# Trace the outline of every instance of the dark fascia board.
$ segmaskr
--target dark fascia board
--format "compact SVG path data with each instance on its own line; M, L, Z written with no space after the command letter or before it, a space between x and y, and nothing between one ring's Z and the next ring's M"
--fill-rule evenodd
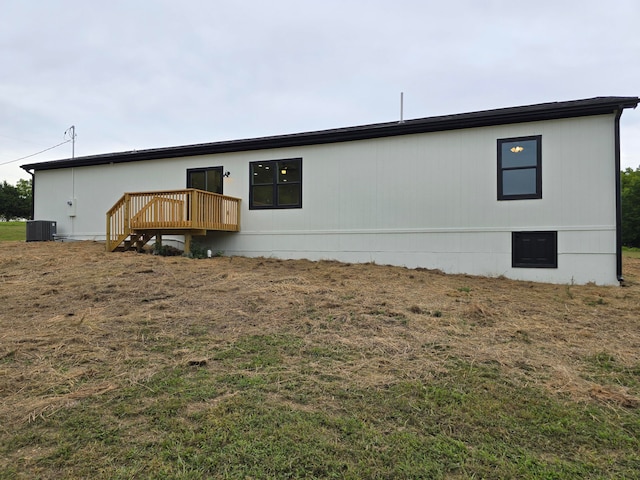
M626 108L635 108L640 101L639 97L596 97L589 99L547 103L416 119L399 122L391 122L292 134L180 146L113 153L21 165L22 169L34 171L141 161L245 151L324 144L460 129L588 116L614 113Z

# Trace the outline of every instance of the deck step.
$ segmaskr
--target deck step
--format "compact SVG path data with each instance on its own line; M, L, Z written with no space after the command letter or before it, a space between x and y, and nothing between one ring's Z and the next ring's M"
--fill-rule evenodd
M146 233L132 233L129 237L122 242L119 246L114 249L114 251L126 251L135 250L140 252L144 247L155 235Z

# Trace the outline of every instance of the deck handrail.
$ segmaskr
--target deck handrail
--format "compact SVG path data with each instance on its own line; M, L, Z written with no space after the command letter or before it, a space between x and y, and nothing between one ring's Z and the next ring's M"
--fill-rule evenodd
M240 199L196 189L184 189L143 192L130 192L123 195L106 214L106 247L108 251L113 251L134 231L154 230L169 233L173 230L201 230L240 231Z

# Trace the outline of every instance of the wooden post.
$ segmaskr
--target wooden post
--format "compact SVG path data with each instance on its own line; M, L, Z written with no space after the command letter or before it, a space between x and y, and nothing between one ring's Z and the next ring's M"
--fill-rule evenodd
M185 254L189 254L191 249L191 241L192 235L190 234L185 234L184 251Z
M127 192L125 195L124 216L124 226L125 232L122 233L129 233L129 231L128 231L130 224L130 196Z
M109 213L107 213L106 218L106 251L109 252L112 250L110 248L111 244L111 218Z
M236 231L240 231L241 215L241 200L238 200L236 203Z

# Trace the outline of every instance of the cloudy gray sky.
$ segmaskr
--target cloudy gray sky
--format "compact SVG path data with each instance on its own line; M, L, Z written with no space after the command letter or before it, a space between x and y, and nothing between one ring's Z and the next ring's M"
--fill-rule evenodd
M421 0L250 0L224 1L112 0L105 2L82 0L1 0L0 5L0 165L0 179L12 183L27 176L19 164L71 157L71 143L21 161L11 162L63 142L68 126L76 126L75 156L291 133L388 121L399 119L399 92L404 91L404 115L406 119L546 102L605 96L640 96L640 2L636 0L451 0L443 1ZM622 167L640 167L640 109L625 111L622 118Z

